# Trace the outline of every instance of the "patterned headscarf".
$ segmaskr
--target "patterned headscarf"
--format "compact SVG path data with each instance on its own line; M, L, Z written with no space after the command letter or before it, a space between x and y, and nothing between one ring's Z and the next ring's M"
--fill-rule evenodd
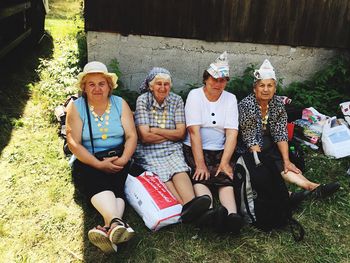
M169 75L170 79L171 78L171 74L170 73L167 69L159 67L154 67L148 74L144 81L142 83L139 88L140 93L144 93L148 91L149 91L149 84L156 76L157 75L161 73L164 74Z

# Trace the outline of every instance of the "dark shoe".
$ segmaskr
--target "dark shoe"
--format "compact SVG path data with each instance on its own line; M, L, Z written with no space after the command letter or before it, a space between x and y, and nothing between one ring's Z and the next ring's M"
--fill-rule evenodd
M212 228L214 226L214 222L216 215L216 210L215 210L212 208L210 208L204 213L200 216L196 222L196 224L199 228L204 229Z
M331 182L333 183L323 184L319 185L318 187L313 190L312 191L312 196L317 199L325 198L335 193L340 187L340 183L338 182Z
M311 192L307 190L303 190L305 191L293 192L292 192L289 198L289 203L291 208L294 209L298 208L299 205L309 196L310 196Z
M226 219L228 215L228 212L226 208L222 206L220 206L216 209L215 213L214 228L214 230L218 233L223 233L227 232L226 225L225 226Z
M211 202L211 198L207 195L203 195L203 196L196 197L194 198L183 206L181 214L181 219L183 223L190 223L196 220L197 219L207 211L210 206Z
M243 218L239 215L236 213L230 213L226 218L225 223L227 231L227 232L235 234L239 234L240 233L240 229L243 227L244 223Z

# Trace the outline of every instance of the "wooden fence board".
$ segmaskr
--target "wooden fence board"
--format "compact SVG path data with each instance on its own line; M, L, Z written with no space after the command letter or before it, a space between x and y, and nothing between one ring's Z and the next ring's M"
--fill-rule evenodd
M86 30L113 32L117 32L124 35L131 34L137 34L183 38L198 39L209 41L232 41L271 44L285 44L295 46L308 46L346 48L350 48L350 0L122 0L85 0L85 8Z

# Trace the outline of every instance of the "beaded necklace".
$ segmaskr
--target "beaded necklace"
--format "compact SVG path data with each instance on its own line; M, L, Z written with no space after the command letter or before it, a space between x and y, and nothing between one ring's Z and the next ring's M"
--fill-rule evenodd
M109 116L111 108L111 104L109 101L106 109L104 113L100 116L94 111L94 106L90 105L89 108L99 129L102 134L101 138L104 140L105 140L109 137L108 136L106 133L108 132L108 128L110 116Z
M262 117L262 123L263 127L262 126L263 130L267 130L266 129L268 122L269 115L268 112L269 107L267 104L265 115L266 116ZM259 107L261 111L262 116L263 116L262 108L259 104Z
M156 107L153 107L152 112L152 114L154 118L159 125L159 127L164 129L166 125L167 116L167 112L165 108L161 116L158 116L157 112L155 108Z

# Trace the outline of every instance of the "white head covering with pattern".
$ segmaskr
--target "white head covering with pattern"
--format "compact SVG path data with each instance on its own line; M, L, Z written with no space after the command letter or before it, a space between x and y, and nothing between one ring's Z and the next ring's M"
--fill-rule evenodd
M207 70L207 71L212 77L216 79L219 78L224 78L229 77L229 67L228 62L227 53L225 50L215 61L213 64L212 62Z

